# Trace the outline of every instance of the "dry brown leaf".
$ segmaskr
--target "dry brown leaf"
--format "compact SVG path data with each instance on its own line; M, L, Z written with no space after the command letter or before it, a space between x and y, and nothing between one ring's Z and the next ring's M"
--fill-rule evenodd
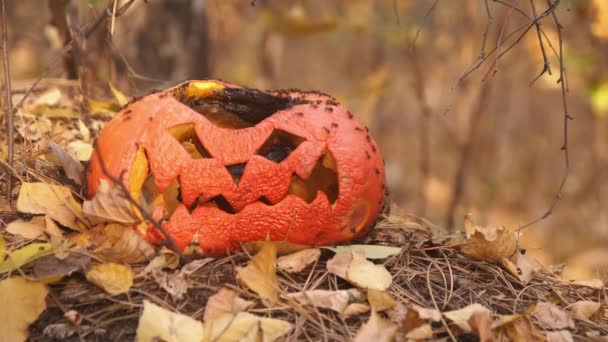
M544 302L538 302L535 306L532 312L532 316L537 320L540 325L550 329L557 329L574 328L575 324L569 314L555 305L550 303Z
M263 299L274 301L278 301L278 292L279 286L276 274L276 262L277 258L276 247L273 243L266 243L256 255L252 259L246 267L238 267L236 270L237 276L244 286L250 289L259 295Z
M468 305L462 309L445 312L442 314L459 327L463 331L467 333L471 332L472 330L468 322L472 315L477 312L484 312L489 314L490 310L486 308L482 305L477 303Z
M45 218L42 216L38 216L33 218L29 221L24 221L19 219L11 222L6 226L5 230L9 233L15 235L19 235L27 239L36 239L44 236L44 231L45 229L44 224Z
M321 252L317 247L313 249L308 249L297 252L278 258L277 263L278 268L285 271L289 273L295 273L303 271L305 268L314 263L320 258Z
M468 325L470 326L472 330L478 337L480 342L494 342L493 332L492 334L490 311L477 311L472 314L468 321Z
M355 289L347 290L324 290L321 289L317 290L311 290L294 293L286 294L285 297L295 300L301 304L306 304L329 309L338 312L343 312L348 305L351 299L360 296L359 291Z
M151 272L152 276L156 283L168 293L176 300L182 300L193 284L191 278L191 274L212 260L211 258L201 259L195 260L183 266L179 272L170 273L159 270L155 270Z
M288 255L300 251L311 248L313 246L296 244L283 240L281 241L256 241L247 243L244 247L250 254L256 254L262 249L264 245L270 243L274 245L276 249L278 256Z
M510 321L502 327L505 331L510 340L514 342L518 342L545 341L545 336L538 331L530 319L531 318L527 315L522 315L515 319Z
M204 316L204 321L206 321L227 313L232 314L236 314L245 310L254 304L253 302L240 298L236 292L226 288L222 288L214 295L210 296L205 307Z
M590 279L576 280L572 282L572 284L582 286L590 287L598 289L602 289L605 285L603 281L600 279L594 278L596 279Z
M87 249L105 261L120 262L130 264L141 262L151 259L155 252L154 248L144 239L131 228L118 224L109 224L107 225L99 225L88 231L75 236L69 241L78 246Z
M359 252L349 253L338 253L333 256L330 260L328 260L326 265L328 272L336 275L341 278L346 279L347 275L347 271L352 261L354 253L361 253Z
M569 306L568 308L572 313L573 317L581 319L588 319L599 311L601 307L601 303L590 301L577 301Z
M427 323L425 323L409 331L405 336L408 340L424 340L429 339L433 337L433 333L431 324Z
M394 306L394 307L386 311L387 317L393 321L393 322L400 323L406 320L408 313L408 309L403 303L399 302Z
M361 288L370 289L374 289L383 291L389 288L392 283L392 276L384 266L385 265L377 265L368 260L359 253L353 252L353 259L347 270L346 280Z
M87 280L93 284L101 288L108 293L112 295L127 293L133 284L133 273L130 267L121 264L111 263L104 263L92 266L90 270L85 275Z
M0 281L0 304L4 310L0 310L0 322L2 322L2 328L0 334L0 342L26 341L28 334L28 326L35 321L38 317L46 308L46 297L48 290L46 286L38 282L32 282L20 277L10 278Z
M465 229L467 237L466 244L461 247L462 252L466 255L477 260L492 261L497 262L504 258L509 258L514 254L516 247L516 237L515 233L503 227L484 227L473 225L470 214L465 215Z
M537 261L522 254L519 249L510 259L504 258L500 260L501 264L514 276L518 279L524 284L526 284L533 279L536 274L542 270L542 266Z
M372 308L377 312L381 312L387 310L392 309L397 303L390 294L384 291L373 289L369 289L367 292L367 299Z
M322 248L330 250L336 253L345 253L357 251L363 253L367 259L385 259L389 257L397 254L401 252L401 248L397 247L377 245L356 245L347 245L332 247L324 247Z
M369 305L361 303L352 303L347 306L342 313L342 314L345 318L349 318L355 316L365 313L370 312L371 308Z
M382 318L376 313L372 311L370 318L357 332L353 340L355 342L366 342L370 341L379 342L388 342L392 341L397 331L398 326L388 320Z
M48 139L48 143L51 150L60 162L64 171L66 176L77 184L82 186L85 175L85 168L75 156L68 152L64 150L58 145L52 141Z
M33 214L45 214L62 225L69 228L79 231L84 231L84 226L80 220L83 216L81 207L74 199L68 187L55 185L40 182L38 183L22 183L17 203L17 209L21 212Z
M440 311L436 309L432 308L424 308L415 304L411 306L411 309L417 313L420 319L426 320L430 320L434 322L438 322L441 321L442 316Z
M84 142L80 140L75 140L70 142L66 146L66 151L74 156L78 161L85 162L89 161L92 155L93 151L93 147L91 144Z
M175 269L179 264L179 256L176 252L169 249L165 247L162 247L155 257L151 260L143 271L144 275L156 270L161 270L166 268L171 269Z
M63 238L63 232L59 227L57 223L50 217L46 214L44 218L45 220L44 231L51 238L51 241L55 241L62 240Z
M57 281L65 276L77 271L83 270L90 264L91 257L85 253L75 251L70 253L69 253L67 257L60 259L53 254L45 256L33 262L33 274L34 278L45 283Z
M287 322L281 320L261 317L245 312L241 312L235 315L233 314L224 314L204 322L204 342L218 341L251 342L257 342L261 341L266 342L277 341L292 330L293 325Z
M562 330L558 331L555 331L547 332L546 336L547 340L547 342L574 342L574 340L571 333L567 330Z
M120 187L114 186L107 180L101 180L94 198L83 203L83 212L85 216L93 225L107 222L128 224L137 223L142 221L138 214L133 206L125 196L130 196L124 193Z
M204 335L202 322L197 321L190 317L178 313L174 313L169 311L146 300L143 301L144 307L138 323L136 342L143 342L163 341L170 342L195 341L202 341Z

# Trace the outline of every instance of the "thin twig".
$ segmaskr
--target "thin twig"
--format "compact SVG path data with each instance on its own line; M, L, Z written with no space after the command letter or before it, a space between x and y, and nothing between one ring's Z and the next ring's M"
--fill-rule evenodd
M544 47L542 35L541 36L540 22L535 20L535 24L539 42L540 48L543 58L544 64L543 68L539 74L530 84L531 85L535 83L540 77L546 73L552 75L550 64ZM537 14L535 3L535 0L530 0L534 18L536 18Z
M4 102L5 108L4 113L7 133L8 155L8 164L12 169L14 166L14 124L13 120L14 116L12 112L12 105L11 84L9 56L8 31L8 18L7 13L6 0L1 0L2 14L2 54L4 73L5 97ZM10 204L12 201L13 175L9 173L7 181L7 196Z
M556 193L555 194L547 210L539 217L519 227L518 231L533 225L549 217L561 199L564 187L569 175L570 169L570 165L568 139L568 135L569 121L573 119L568 110L566 74L563 58L563 27L559 21L555 13L551 12L553 20L555 24L558 35L559 43L559 61L560 75L558 82L561 86L563 114L563 144L561 148L564 154L564 168L565 170ZM560 0L556 0L554 4L551 4L550 0L547 0L549 6L552 7Z

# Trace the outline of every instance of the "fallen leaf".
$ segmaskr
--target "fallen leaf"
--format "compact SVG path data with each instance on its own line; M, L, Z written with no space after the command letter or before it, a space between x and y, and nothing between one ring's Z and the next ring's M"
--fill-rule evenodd
M188 316L171 312L146 300L143 301L144 306L143 311L138 324L136 341L141 342L166 341L166 342L197 341L202 341L204 336L202 323Z
M248 341L255 342L262 341L266 342L275 341L292 331L293 325L287 322L278 319L266 318L261 317L245 312L241 312L237 314L224 314L204 322L204 336L203 341L207 342L216 341Z
M29 221L24 221L19 219L11 222L6 226L5 230L9 233L15 235L19 235L27 239L36 239L44 236L44 229L45 231L44 223L45 217L39 216L33 218Z
M75 310L69 310L64 313L64 317L72 324L76 326L79 326L82 322L84 317L81 313Z
M89 161L92 155L93 151L93 147L90 143L86 143L80 140L75 140L68 143L66 147L66 151L74 156L78 161L85 162Z
M429 339L433 337L433 333L431 324L427 323L425 323L409 331L405 336L407 339L412 340L424 340Z
M514 342L545 341L545 336L540 333L536 328L531 321L529 316L527 314L525 315L517 316L517 318L509 322L503 326L503 328L510 340Z
M574 340L571 333L567 330L558 330L560 331L555 331L547 332L546 336L547 340L547 342L574 342Z
M164 246L148 264L142 273L147 274L155 270L159 270L167 268L170 269L175 269L179 264L179 256L176 252L169 249Z
M61 186L44 183L26 183L22 183L17 202L17 211L33 214L45 214L62 225L69 228L80 231L84 230L84 226L79 220L82 216L82 211L81 207L74 199L69 188L65 186Z
M574 284L572 285L577 285L581 286L590 287L598 289L603 289L604 285L605 285L603 281L600 279L594 278L596 279L588 279L576 280L570 283Z
M58 145L52 141L48 139L48 143L51 150L60 162L64 171L66 176L77 184L82 186L85 175L85 168L76 157L72 154L64 150Z
M341 253L352 252L356 251L363 252L366 258L371 259L384 259L397 254L401 252L402 249L400 247L396 247L376 245L345 245L347 246L326 247L322 247L337 253Z
M293 299L302 304L312 305L317 307L329 309L340 313L344 311L348 305L351 298L359 296L359 292L355 289L347 290L325 290L320 289L316 290L309 290L296 293L291 293L284 296L287 298Z
M4 279L0 283L0 303L4 309L0 311L0 322L2 322L2 331L0 335L0 342L25 341L28 336L28 326L35 321L38 317L46 308L46 298L48 291L47 287L41 283L29 281L20 277Z
M407 317L408 312L408 308L402 303L398 302L394 307L390 309L385 312L387 315L389 319L396 323L400 323L406 319Z
M174 298L181 301L187 292L192 286L191 274L212 260L214 260L210 258L195 260L183 266L179 272L169 273L171 272L164 272L160 270L151 271L152 276L156 283Z
M44 219L45 221L44 230L46 234L51 237L51 241L63 239L63 232L52 218L47 215L45 215Z
M125 196L128 196L120 187L114 186L107 180L101 180L94 198L83 202L83 212L87 219L93 224L108 222L129 224L133 223L137 223L142 221L133 206Z
M314 263L318 260L321 254L320 249L315 248L313 249L308 249L297 252L278 258L277 263L278 268L285 271L289 273L295 273L303 271L305 268Z
M359 287L369 289L374 289L383 291L389 288L392 283L392 276L383 265L377 265L371 262L359 254L353 252L353 259L347 271L346 280Z
M120 110L120 106L108 101L95 100L91 98L86 98L86 103L88 108L92 113L107 114L113 114Z
M112 295L127 293L133 284L133 273L130 267L121 264L111 263L104 263L92 266L90 270L85 275L87 280L91 283L101 288L108 293Z
M342 314L345 318L349 318L355 316L365 313L369 312L372 308L368 305L363 303L351 303L346 307L342 313Z
M2 235L0 235L0 261L2 261L5 259L6 253L6 243Z
M296 252L311 248L313 246L296 244L283 240L281 241L256 241L245 244L244 248L251 254L256 254L262 249L264 245L270 243L274 245L277 251L277 255L280 256L292 254Z
M372 311L370 318L357 332L354 338L353 342L365 342L369 341L380 342L388 342L393 341L398 328L399 327L389 320L384 319L378 316L378 314Z
M367 299L372 308L377 312L381 312L387 310L392 309L397 303L390 294L384 291L373 289L369 289L367 292Z
M493 332L492 334L490 311L475 311L468 320L468 324L472 330L478 337L480 342L494 342Z
M122 106L126 105L129 101L127 97L121 91L114 87L112 83L110 82L108 82L109 87L115 99L120 106Z
M110 224L106 225L99 225L90 230L75 236L70 239L71 243L88 250L105 261L126 263L131 264L150 260L155 253L154 249L144 238L134 231L131 227L127 227L120 224Z
M31 243L14 251L10 252L4 261L0 263L0 274L12 271L25 265L45 255L48 255L51 249L51 245L48 243Z
M568 306L568 310L572 312L573 317L581 319L588 319L599 311L601 307L601 303L590 301L578 301Z
M535 306L532 312L532 316L537 319L537 320L540 325L550 329L558 329L573 328L576 326L574 322L567 312L564 311L557 306L553 304L545 302L538 302Z
M84 270L89 265L91 258L89 255L77 251L68 254L67 258L59 259L53 254L42 257L33 262L33 277L38 280L44 283L49 283L60 280L64 276L69 275L74 272Z
M276 247L273 243L267 243L262 248L252 259L246 267L237 267L236 272L238 278L244 286L250 289L259 295L261 299L267 299L273 301L278 301L278 281L276 275L276 262L277 258Z
M486 308L483 305L476 303L465 306L467 307L462 308L462 309L444 312L443 315L459 327L463 331L467 333L471 332L472 330L468 322L472 315L477 312L484 312L489 314L490 310Z
M528 257L522 254L520 250L517 250L515 254L509 259L503 257L500 261L503 266L514 276L518 279L524 284L526 284L533 279L536 274L542 270L542 266L535 260Z
M58 105L61 98L61 92L57 87L53 87L36 96L32 104L35 105L46 105L53 106Z
M206 321L227 313L230 314L236 314L245 310L254 304L253 302L240 298L236 292L226 288L222 288L214 295L210 296L205 307L204 316L204 320Z
M466 255L477 260L492 261L497 262L504 258L509 258L514 254L516 247L516 238L515 233L503 227L483 227L473 224L470 213L465 216L465 232L467 237L466 244L461 247L461 251Z
M434 322L438 322L441 321L441 312L433 308L424 308L420 306L413 304L411 307L418 315L420 319L426 320L430 320Z
M336 275L341 278L346 279L348 269L353 259L353 254L361 252L347 252L343 253L338 253L333 256L330 260L328 260L326 265L328 272Z

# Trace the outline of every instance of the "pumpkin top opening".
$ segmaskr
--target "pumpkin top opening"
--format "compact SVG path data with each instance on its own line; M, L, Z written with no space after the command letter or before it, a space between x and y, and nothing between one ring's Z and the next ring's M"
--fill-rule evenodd
M256 90L241 88L229 88L212 81L202 81L200 82L189 82L173 90L170 94L179 101L204 116L215 125L222 128L235 129L240 129L254 126L275 113L289 108L295 103L290 96L276 95Z

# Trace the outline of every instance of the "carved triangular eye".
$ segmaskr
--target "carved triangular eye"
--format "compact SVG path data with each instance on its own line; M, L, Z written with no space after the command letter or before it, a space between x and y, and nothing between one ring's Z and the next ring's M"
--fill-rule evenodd
M247 163L240 163L242 164L238 164L227 166L226 166L236 185L237 184L238 185L243 174L246 164Z
M258 151L257 154L277 163L279 163L288 157L305 139L287 132L280 130L274 130L273 132Z
M182 124L184 125L179 125L169 128L168 131L175 139L179 141L184 148L194 159L211 158L210 154L204 147L198 138L194 129L194 124Z

